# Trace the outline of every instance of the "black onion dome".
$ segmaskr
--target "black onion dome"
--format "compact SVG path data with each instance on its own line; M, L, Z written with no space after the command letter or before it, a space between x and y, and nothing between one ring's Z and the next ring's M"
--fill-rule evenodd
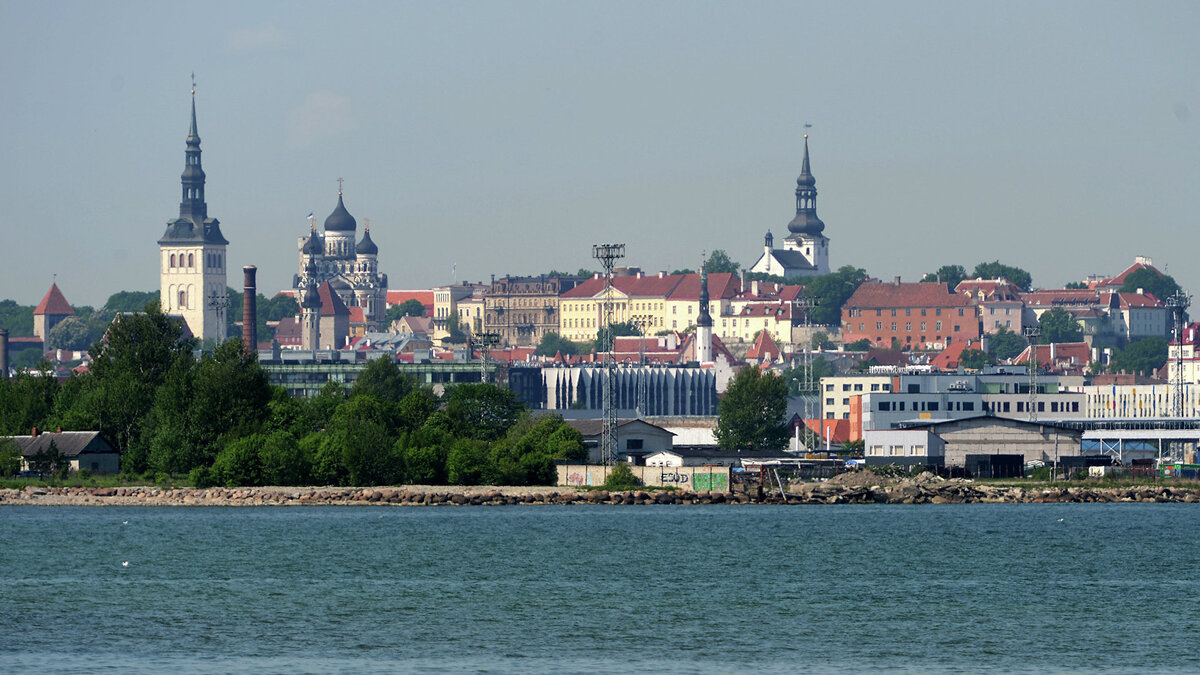
M301 306L305 308L313 308L320 307L321 303L316 285L310 281L301 294Z
M370 236L369 230L366 230L362 239L357 245L356 250L357 255L378 255L378 247L373 241Z
M825 225L817 216L815 211L805 210L797 213L795 217L788 225L789 232L797 234L804 234L815 235L823 232Z
M335 209L327 218L324 223L324 228L327 232L331 231L352 232L356 231L356 221L346 209L343 202L342 195L339 193L338 203Z

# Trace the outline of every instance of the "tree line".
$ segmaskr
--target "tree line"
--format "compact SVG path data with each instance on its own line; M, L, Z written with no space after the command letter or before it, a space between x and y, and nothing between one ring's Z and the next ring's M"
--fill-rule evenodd
M197 357L195 339L183 338L183 322L162 313L157 302L149 302L141 313L120 316L91 350L92 368L61 383L54 378L27 374L0 383L0 434L23 435L33 429L97 430L120 453L123 474L187 474L195 485L320 484L348 485L477 483L548 484L555 482L555 461L586 458L582 436L556 416L534 417L512 391L489 384L457 384L440 396L402 373L392 359L371 360L348 391L332 382L313 398L291 398L283 388L271 386L255 355L244 354L240 339L232 339Z

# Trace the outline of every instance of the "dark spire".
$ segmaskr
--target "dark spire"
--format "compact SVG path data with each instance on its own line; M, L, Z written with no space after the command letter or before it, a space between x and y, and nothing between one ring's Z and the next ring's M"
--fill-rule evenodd
M823 222L816 215L816 201L817 191L815 187L815 178L811 175L808 144L808 135L804 134L804 154L802 164L801 173L797 180L796 197L796 216L788 225L788 230L794 234L820 235L825 226Z
M197 131L197 122L195 102L195 87L193 78L190 127L186 141L185 168L181 176L182 196L180 207L180 218L192 220L197 226L201 226L207 217L207 209L204 196L205 176L201 166L201 141Z
M697 321L697 326L708 327L712 327L713 321L710 314L709 307L710 301L708 287L708 277L705 265L708 260L702 260L700 275L699 310Z
M324 223L324 228L326 232L335 231L344 231L353 233L357 228L356 220L349 213L344 204L341 187L342 179L339 177L338 203L334 210L327 218Z

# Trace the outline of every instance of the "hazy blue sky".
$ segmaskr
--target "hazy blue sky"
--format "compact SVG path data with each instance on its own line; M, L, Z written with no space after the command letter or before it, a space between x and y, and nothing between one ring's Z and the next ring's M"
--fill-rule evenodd
M1141 253L1193 291L1200 288L1196 185L1200 180L1200 2L533 2L307 3L9 2L0 6L0 296L34 304L53 276L74 304L99 304L113 291L158 289L157 240L178 208L193 70L210 214L222 221L232 269L258 264L260 289L268 293L289 286L309 211L322 221L336 205L337 177L344 177L346 206L361 224L368 217L391 288L424 288L464 279L590 267L593 242L626 242L629 262L650 271L696 265L702 250L720 248L746 266L758 257L768 228L781 238L792 216L804 121L811 122L812 163L834 267L852 263L881 278L915 278L943 264L997 259L1029 269L1039 287L1058 286L1091 273L1117 273Z

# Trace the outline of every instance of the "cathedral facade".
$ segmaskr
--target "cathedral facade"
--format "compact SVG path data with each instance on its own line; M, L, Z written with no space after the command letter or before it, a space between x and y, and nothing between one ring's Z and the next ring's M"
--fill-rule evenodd
M829 274L829 239L823 233L825 225L817 216L815 179L811 173L807 134L804 135L804 151L801 173L797 180L796 197L796 215L787 226L789 234L784 240L782 249L774 248L774 237L770 231L766 233L763 253L751 267L748 271L782 277L786 279L801 276L813 276Z
M160 301L164 313L181 316L194 337L220 344L226 339L226 309L229 303L226 281L226 248L229 242L222 236L218 219L208 217L205 196L205 174L201 166L201 152L196 120L195 93L193 88L190 129L186 140L185 167L181 177L182 193L179 217L168 221L165 233L158 242L160 249Z
M319 310L320 303L315 298L317 289L326 283L348 308L360 307L369 330L381 330L385 323L387 284L387 276L378 271L378 248L371 238L369 226L365 227L362 239L356 242L357 222L345 207L342 192L339 187L337 206L324 222L323 232L318 232L310 214L310 233L298 239L299 257L299 271L293 280L293 289L303 311ZM306 307L305 298L312 299L312 307Z

